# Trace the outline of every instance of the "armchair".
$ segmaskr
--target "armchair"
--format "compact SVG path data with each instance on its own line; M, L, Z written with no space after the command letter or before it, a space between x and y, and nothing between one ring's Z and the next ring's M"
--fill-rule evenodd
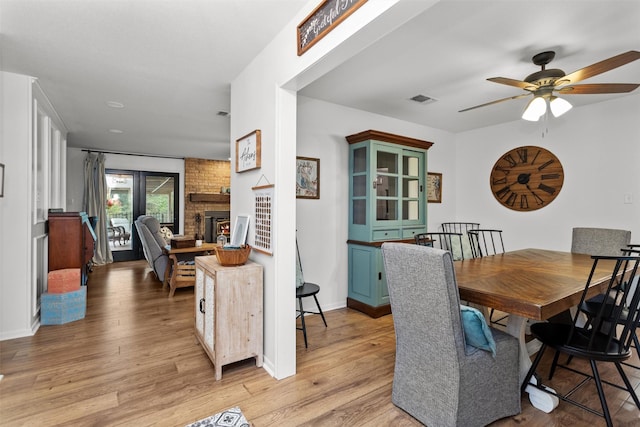
M160 224L155 217L145 215L141 215L136 219L135 224L142 245L145 258L157 277L160 281L164 280L166 271L170 264L168 255L164 250L167 244L160 231Z
M519 388L519 345L516 338L493 328L488 328L495 343L495 354L470 346L463 327L459 296L451 253L439 249L417 245L385 242L381 247L396 335L396 354L392 393L392 402L424 424L431 426L484 426L498 419L520 413L521 396Z

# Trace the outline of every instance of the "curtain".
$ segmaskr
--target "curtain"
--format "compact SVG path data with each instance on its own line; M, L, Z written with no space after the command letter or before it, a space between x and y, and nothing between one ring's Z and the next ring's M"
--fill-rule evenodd
M96 155L89 152L85 160L84 177L85 181L84 194L84 208L89 217L96 216L98 219L95 231L97 238L94 259L94 263L99 265L113 262L113 258L109 244L107 232L107 215L105 205L107 198L107 190L105 168L105 157L103 153Z

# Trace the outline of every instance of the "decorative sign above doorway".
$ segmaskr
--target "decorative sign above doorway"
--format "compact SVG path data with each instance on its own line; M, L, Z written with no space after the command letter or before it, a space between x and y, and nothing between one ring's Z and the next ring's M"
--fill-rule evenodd
M297 55L301 55L366 2L368 0L325 0L297 26Z

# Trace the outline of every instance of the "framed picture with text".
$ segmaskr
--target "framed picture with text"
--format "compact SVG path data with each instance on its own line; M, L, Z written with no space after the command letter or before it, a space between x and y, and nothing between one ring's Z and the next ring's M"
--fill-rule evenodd
M236 140L236 172L243 172L254 169L257 169L261 167L261 130L256 130Z
M331 31L366 2L368 0L324 0L297 26L297 53L299 57L307 50Z

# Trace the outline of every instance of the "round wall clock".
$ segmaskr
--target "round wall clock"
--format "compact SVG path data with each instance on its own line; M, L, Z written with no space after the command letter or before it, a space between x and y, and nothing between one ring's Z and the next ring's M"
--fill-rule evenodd
M491 171L490 180L491 191L498 202L510 209L518 211L533 211L544 207L551 203L558 195L563 185L564 175L562 166L558 158L552 153L544 148L533 146L523 146L508 151L497 160Z

